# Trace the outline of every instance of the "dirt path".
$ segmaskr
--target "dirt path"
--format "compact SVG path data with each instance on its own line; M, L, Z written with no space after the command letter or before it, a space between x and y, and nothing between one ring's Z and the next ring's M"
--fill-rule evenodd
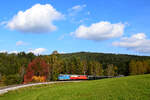
M54 82L49 82L39 83L27 84L21 85L11 86L5 87L0 89L0 94L3 94L8 92L9 91L15 90L21 88L32 86L46 84L51 84L58 83L71 82L81 82L79 81L56 81Z

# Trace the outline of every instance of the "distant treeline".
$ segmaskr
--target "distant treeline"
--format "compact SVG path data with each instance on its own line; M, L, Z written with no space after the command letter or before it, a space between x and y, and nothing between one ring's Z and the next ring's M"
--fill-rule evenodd
M33 78L38 79L34 76L42 77L43 75L44 77L47 81L56 80L57 80L57 76L60 74L69 74L90 75L100 76L104 75L108 76L127 75L134 75L150 73L150 57L146 56L125 55L121 54L109 54L99 53L81 52L77 53L59 54L58 54L56 50L53 54L49 55L42 55L36 56L32 53L27 53L21 52L17 54L14 54L0 53L0 80L6 84L19 84L25 82L25 83L29 82L33 82Z

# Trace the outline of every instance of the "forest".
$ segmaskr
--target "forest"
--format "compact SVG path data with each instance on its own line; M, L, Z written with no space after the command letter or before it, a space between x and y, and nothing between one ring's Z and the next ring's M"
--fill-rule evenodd
M6 84L6 85L27 83L38 82L53 81L57 80L58 75L61 74L71 74L84 75L105 76L111 76L126 75L124 76L133 75L137 75L150 73L150 57L148 56L126 55L128 54L114 54L102 53L82 52L72 53L60 54L56 51L49 55L34 55L33 53L29 53L21 52L16 54L0 53L0 82Z

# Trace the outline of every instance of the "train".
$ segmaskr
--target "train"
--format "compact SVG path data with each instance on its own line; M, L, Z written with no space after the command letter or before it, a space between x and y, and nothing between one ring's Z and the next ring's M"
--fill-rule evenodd
M113 78L114 76L100 76L86 75L74 75L64 74L60 74L58 77L59 82L60 81L69 80L93 80L107 78ZM117 77L119 77L118 75ZM120 77L122 77L121 75ZM115 76L115 77L116 77L117 76Z

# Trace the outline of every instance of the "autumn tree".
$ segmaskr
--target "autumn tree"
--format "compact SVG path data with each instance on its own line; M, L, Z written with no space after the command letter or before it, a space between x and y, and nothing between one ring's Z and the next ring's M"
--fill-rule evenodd
M143 60L143 64L145 72L146 73L150 73L150 60L145 60L144 62Z
M144 74L145 70L144 72L145 69L143 65L142 61L137 61L136 63L137 75Z
M109 76L115 76L115 72L114 65L113 64L109 64L106 69L105 72L106 75Z
M135 60L131 60L131 62L129 64L129 71L130 75L136 75L137 74L136 61Z
M59 54L58 51L56 51L56 50L52 52L52 55L57 54Z
M87 62L88 61L85 60L81 61L83 69L82 70L84 75L88 75L87 72L87 68L88 70L87 66Z
M93 75L94 74L92 61L89 61L87 65L88 67L87 66L87 71L88 75Z
M58 58L54 53L53 55L47 56L46 55L45 60L48 65L48 80L57 80L58 75L60 74L62 70L63 64L62 60L58 59Z
M98 76L99 76L103 75L103 71L102 64L98 63L100 62L93 61L93 65L92 63L93 67L93 75Z
M47 78L48 72L48 66L44 60L38 57L36 58L31 62L28 64L28 67L25 75L24 76L24 82L27 83L32 81L33 76L45 76L43 77Z

